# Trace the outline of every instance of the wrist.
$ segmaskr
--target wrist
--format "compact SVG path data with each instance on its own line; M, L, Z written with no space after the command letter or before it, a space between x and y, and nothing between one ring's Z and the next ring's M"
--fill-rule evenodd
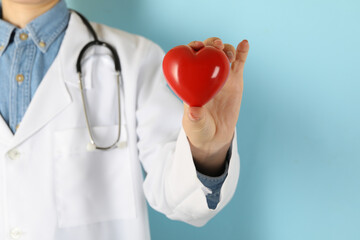
M194 163L197 170L201 173L208 176L220 176L224 172L227 154L229 149L231 145L231 141L220 146L217 144L211 144L199 146L194 145L189 141L192 154Z

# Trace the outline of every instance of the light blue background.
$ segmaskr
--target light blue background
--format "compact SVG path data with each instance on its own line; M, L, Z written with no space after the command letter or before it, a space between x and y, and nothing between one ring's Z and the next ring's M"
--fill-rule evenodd
M203 228L195 228L182 223L171 221L151 210L150 215L152 236L154 240L230 239L261 240L360 240L360 60L360 2L353 0L296 0L249 0L245 1L185 0L67 0L70 6L81 11L90 19L146 36L161 45L166 51L174 46L219 35L225 42L236 44L244 38L249 40L251 48L246 66L244 98L238 125L238 141L241 158L241 175L236 194L229 205Z

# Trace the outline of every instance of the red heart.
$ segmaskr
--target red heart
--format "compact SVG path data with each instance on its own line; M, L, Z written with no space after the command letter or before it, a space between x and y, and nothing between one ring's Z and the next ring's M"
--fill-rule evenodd
M185 102L190 106L200 107L209 101L221 89L225 82L229 73L230 66L229 61L224 52L214 47L207 46L202 48L198 51L193 50L190 46L182 45L172 48L165 56L163 62L163 69L165 77L172 90Z

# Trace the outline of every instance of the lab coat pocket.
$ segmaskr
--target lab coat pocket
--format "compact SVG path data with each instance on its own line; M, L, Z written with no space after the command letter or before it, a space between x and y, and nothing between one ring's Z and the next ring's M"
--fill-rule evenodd
M127 139L126 132L126 127L122 126L121 140L118 147L109 151L98 150L88 151L87 146L89 139L87 128L79 128L60 131L55 133L55 147L54 151L55 155L55 198L57 206L58 222L59 227L68 227L118 219L127 219L136 217L134 201L134 193L132 181L130 161L128 151L126 144ZM92 128L97 142L100 146L108 145L115 141L117 134L118 126L102 126Z

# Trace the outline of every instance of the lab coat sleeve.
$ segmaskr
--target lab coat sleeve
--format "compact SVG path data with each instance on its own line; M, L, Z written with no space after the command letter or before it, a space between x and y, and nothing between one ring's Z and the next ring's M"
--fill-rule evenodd
M162 50L152 42L148 42L146 49L147 54L142 59L142 63L139 70L137 88L137 105L136 114L139 157L146 173L143 187L145 195L151 207L160 212L164 213L168 218L183 221L196 226L202 226L222 209L231 199L235 191L239 175L240 166L236 138L236 134L232 144L232 154L229 162L228 175L222 187L220 195L220 201L215 210L209 209L206 199L206 194L210 192L198 179L187 137L182 126L183 105L168 88L162 72L162 61L164 54Z

